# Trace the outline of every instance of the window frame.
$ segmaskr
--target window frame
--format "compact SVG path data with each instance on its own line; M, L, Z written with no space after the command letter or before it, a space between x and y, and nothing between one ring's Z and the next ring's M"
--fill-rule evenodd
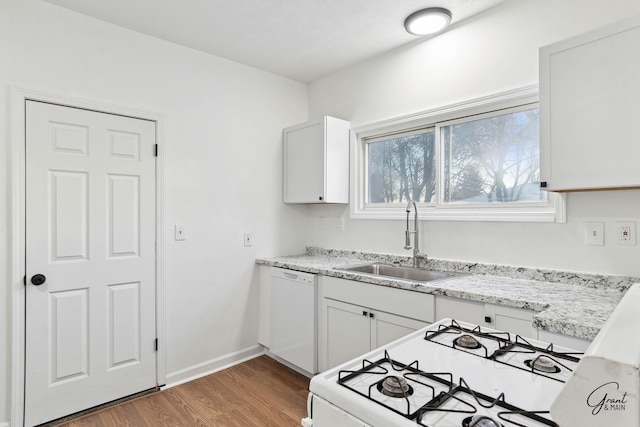
M434 132L434 150L436 174L436 200L439 198L437 180L438 160L438 144L436 131L436 127L432 125L405 130L398 132L393 132L364 138L362 142L364 171L364 191L366 191L365 195L365 205L370 209L376 207L378 208L388 206L388 204L378 203L367 203L369 178L368 167L369 162L367 146L368 144L385 141L395 137L410 136L430 132ZM423 202L418 205L431 206L437 203L425 203Z
M539 222L566 223L566 199L564 194L547 192L547 201L471 204L442 202L442 186L443 160L441 153L440 128L452 124L480 119L480 118L539 107L538 85L533 85L518 89L418 113L364 125L353 127L351 131L351 165L350 218L359 219L406 219L405 206L400 204L367 204L367 169L366 144L380 138L431 128L435 128L436 154L436 203L419 203L418 207L420 219L451 221Z

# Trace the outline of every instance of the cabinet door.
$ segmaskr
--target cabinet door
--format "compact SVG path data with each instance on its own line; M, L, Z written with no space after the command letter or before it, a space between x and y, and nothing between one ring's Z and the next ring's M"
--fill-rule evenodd
M496 329L525 337L537 339L538 335L537 328L533 327L533 319L534 311L511 307L501 306L493 304L485 304L485 315L492 320L491 327Z
M372 312L373 317L370 317L371 321L371 337L372 349L382 346L389 343L410 333L428 325L429 323L387 313L383 312Z
M284 130L284 180L283 197L285 203L312 203L324 200L325 194L325 183L324 122L313 122L290 129Z
M473 301L441 296L437 296L435 301L436 313L436 319L449 318L474 324L475 325L489 325L484 322L485 310L485 305L483 302Z
M326 345L327 369L331 368L341 363L361 355L370 351L371 343L369 311L359 306L329 299L325 299Z
M640 170L637 166L640 149L637 136L637 121L640 116L640 40L640 18L601 29L540 49L541 181L546 181L549 190L567 190L630 187L640 186Z
M546 342L551 343L558 346L562 346L584 352L588 348L592 341L570 336L556 333L540 329L539 331L538 338L542 341Z

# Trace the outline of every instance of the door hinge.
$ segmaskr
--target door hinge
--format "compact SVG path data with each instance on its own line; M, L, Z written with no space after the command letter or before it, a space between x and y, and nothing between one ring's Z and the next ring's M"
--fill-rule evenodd
M158 157L158 144L155 144L155 154L154 152L155 157Z
M158 340L156 337L155 341L154 346L155 344L155 350L157 353L158 349Z

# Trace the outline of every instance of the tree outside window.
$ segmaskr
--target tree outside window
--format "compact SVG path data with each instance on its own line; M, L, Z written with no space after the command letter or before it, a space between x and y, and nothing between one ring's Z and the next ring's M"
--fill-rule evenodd
M367 161L367 203L381 205L404 204L411 200L424 204L443 205L450 204L467 205L534 202L544 201L547 195L539 189L540 158L539 145L539 112L537 108L521 109L508 112L497 112L436 125L432 128L408 131L386 136L373 137L365 140ZM440 183L436 179L438 166L442 167ZM440 148L436 149L436 140L440 140Z
M440 133L444 156L443 203L495 203L539 201L543 199L544 195L539 186L539 112L536 108L527 110L493 116L477 120L468 121L441 127Z
M435 155L435 137L433 129L419 131L378 139L367 144L368 184L368 203L406 203L410 200L422 203L435 203L436 192Z

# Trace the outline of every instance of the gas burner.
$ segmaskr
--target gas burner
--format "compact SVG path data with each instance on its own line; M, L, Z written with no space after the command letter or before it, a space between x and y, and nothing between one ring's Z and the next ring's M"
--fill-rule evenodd
M511 343L509 333L492 330L471 324L459 323L455 320L451 320L450 324L440 324L437 330L427 330L423 339L448 347L469 353L488 359L497 351Z
M462 427L503 427L503 424L490 417L482 415L477 415L465 418L462 423Z
M551 344L547 345L533 340L529 341L521 336L517 335L515 341L501 348L493 354L492 358L498 362L561 382L566 382L577 365L579 363L582 353L576 352L560 347L555 347Z
M381 393L389 397L404 398L413 394L413 389L407 382L405 378L398 376L388 376L378 383L377 388Z
M481 347L481 345L478 340L471 335L467 334L463 334L463 335L453 340L454 344L461 347L469 349L477 349Z
M479 427L504 427L509 426L532 427L541 427L545 426L560 427L547 417L549 411L532 411L519 408L507 402L504 393L500 393L497 397L483 394L470 388L464 378L460 378L459 385L450 392L444 392L439 395L420 410L416 420L418 425L423 427L444 426Z
M526 365L533 370L537 370L541 372L550 373L557 373L562 370L556 365L552 359L544 355L540 355L534 359L529 359L525 361Z
M408 365L392 359L385 349L384 357L374 362L364 359L360 369L350 370L340 370L338 374L337 383L342 386L377 404L382 406L408 419L415 419L419 410L441 394L449 392L454 388L452 373L430 373L419 370L417 359Z

